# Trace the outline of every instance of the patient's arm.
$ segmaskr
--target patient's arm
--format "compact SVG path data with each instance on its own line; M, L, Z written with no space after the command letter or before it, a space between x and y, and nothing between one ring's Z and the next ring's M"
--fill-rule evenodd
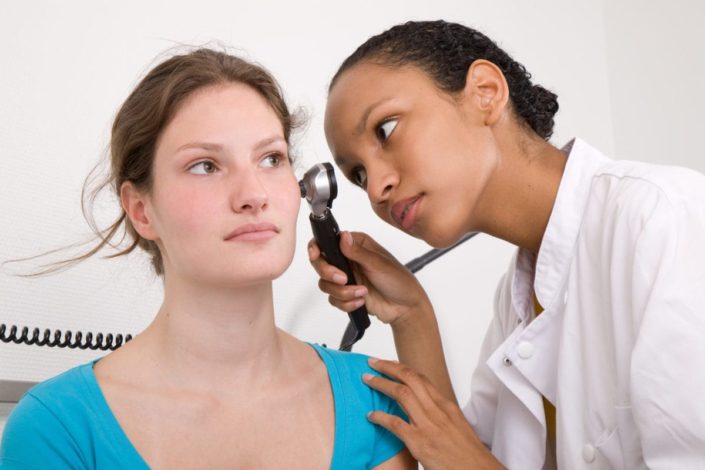
M396 455L390 459L379 465L373 468L376 470L406 470L417 469L418 467L416 460L412 457L408 449L404 448L403 450Z

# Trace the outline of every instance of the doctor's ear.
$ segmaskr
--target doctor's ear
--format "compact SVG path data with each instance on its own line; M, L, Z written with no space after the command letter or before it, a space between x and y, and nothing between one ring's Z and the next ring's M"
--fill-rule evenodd
M498 121L506 107L509 99L509 87L502 71L492 62L482 59L478 59L473 62L468 69L465 87L463 91L464 99L467 105L471 106L480 111L484 117L484 124L491 125Z
M150 204L148 196L143 192L137 189L132 182L126 181L121 185L120 192L121 205L134 228L141 237L148 240L156 240L158 237L150 216L149 211Z

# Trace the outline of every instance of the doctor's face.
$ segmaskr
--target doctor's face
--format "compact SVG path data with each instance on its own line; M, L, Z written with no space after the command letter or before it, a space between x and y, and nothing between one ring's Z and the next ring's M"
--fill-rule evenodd
M450 246L466 233L475 230L478 222L474 214L478 202L497 160L491 132L478 122L471 109L461 103L461 97L452 96L440 90L422 70L413 66L392 67L362 62L344 72L330 91L325 118L325 130L328 143L337 164L348 179L365 191L376 214L390 224L436 247Z
M153 167L154 182L146 207L155 238L164 258L165 276L175 275L198 282L227 285L246 285L261 282L268 282L282 274L291 262L294 251L296 222L300 201L298 185L288 159L288 148L279 119L267 101L253 89L243 84L232 83L204 88L187 98L159 139Z

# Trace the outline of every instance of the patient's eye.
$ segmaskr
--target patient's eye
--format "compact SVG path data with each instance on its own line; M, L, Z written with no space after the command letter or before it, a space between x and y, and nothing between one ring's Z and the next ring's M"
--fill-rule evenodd
M189 168L189 172L193 174L210 174L214 173L217 169L216 165L212 162L207 160L196 163Z
M262 165L266 167L270 167L272 168L280 166L284 160L284 156L279 152L275 152L265 156L262 160Z

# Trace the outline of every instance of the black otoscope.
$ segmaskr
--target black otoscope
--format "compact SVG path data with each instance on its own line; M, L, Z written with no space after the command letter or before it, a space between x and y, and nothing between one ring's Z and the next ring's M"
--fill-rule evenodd
M340 231L337 223L331 212L332 202L337 196L337 187L333 167L329 162L317 164L307 171L299 183L302 197L307 200L311 208L310 221L314 237L320 249L322 257L329 263L344 271L347 277L347 286L356 283L350 264L340 251ZM349 313L350 321L339 350L350 351L353 344L362 337L370 321L365 305Z
M333 166L328 162L317 164L307 171L299 183L302 198L307 200L311 208L310 220L314 236L323 257L326 261L344 271L347 276L347 286L356 283L350 264L340 251L340 231L337 223L331 212L332 202L337 196L337 186ZM348 314L350 321L342 338L339 350L350 351L354 343L361 339L370 322L365 305ZM473 232L466 235L455 244L443 249L433 249L421 256L414 259L405 265L413 274L429 263L477 234Z

